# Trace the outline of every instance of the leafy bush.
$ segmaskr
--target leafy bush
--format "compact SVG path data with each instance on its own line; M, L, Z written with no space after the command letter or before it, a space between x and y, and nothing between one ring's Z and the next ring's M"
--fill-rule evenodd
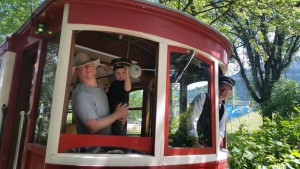
M293 80L285 80L287 79L279 81L275 83L271 97L264 105L262 108L262 112L269 112L274 114L278 114L285 118L289 118L290 115L296 113L298 108L299 111L300 105L300 84Z
M274 168L283 169L288 168L292 169L300 168L300 155L299 151L300 141L300 114L292 116L290 120L285 120L279 116L274 118L274 120L265 119L264 125L260 127L260 129L251 133L246 129L246 126L240 126L240 129L235 133L228 136L228 148L230 152L231 156L229 162L230 168L237 169L265 169Z

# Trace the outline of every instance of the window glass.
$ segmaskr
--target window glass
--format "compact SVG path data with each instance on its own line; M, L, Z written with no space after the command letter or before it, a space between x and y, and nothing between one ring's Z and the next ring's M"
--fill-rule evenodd
M143 101L142 103L143 95L143 90L137 90L130 92L130 96L129 103L130 107L135 108L142 107L142 105Z
M169 94L170 92L169 101L169 117L168 121L169 127L169 140L168 145L170 148L175 147L211 147L211 125L209 93L209 71L210 65L199 59L197 55L190 53L170 52L170 83Z
M143 91L144 90L138 90L131 92L129 98L129 113L127 125L127 134L130 135L140 135L141 133L142 112Z
M2 58L0 61L0 79L2 76L2 72L1 74L2 70L1 68L2 66Z
M59 36L56 36L56 37L49 39L47 43L46 49L45 62L43 70L43 74L41 82L39 99L38 102L38 116L36 120L35 130L34 135L34 143L45 145L47 144L48 131L50 116L52 100L54 87L55 75L56 70L58 53L59 43Z

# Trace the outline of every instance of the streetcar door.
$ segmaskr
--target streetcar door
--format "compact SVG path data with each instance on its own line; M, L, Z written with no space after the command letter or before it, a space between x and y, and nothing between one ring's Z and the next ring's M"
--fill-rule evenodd
M51 115L51 109L54 86L56 68L58 56L58 49L60 36L58 35L44 41L40 43L37 55L37 60L35 65L33 69L36 69L32 75L32 86L30 92L29 115L28 120L25 125L26 129L24 143L24 149L22 155L22 160L21 169L39 169L44 168L45 157L47 144L48 132L48 128Z
M21 60L19 84L17 89L18 97L16 100L14 115L14 120L12 128L12 135L9 153L7 161L7 168L20 168L22 156L22 154L24 147L24 141L25 135L26 121L26 114L28 114L32 103L32 98L33 84L35 77L35 73L38 49L37 47L28 49L21 54ZM20 115L23 110L24 114L23 118ZM24 119L22 122L21 119Z

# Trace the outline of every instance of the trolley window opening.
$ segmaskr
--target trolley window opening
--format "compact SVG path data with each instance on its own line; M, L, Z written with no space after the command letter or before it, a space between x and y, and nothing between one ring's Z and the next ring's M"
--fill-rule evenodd
M43 72L42 76L40 80L40 86L38 100L38 106L37 110L35 123L33 143L43 145L47 145L48 132L50 119L51 117L51 109L53 98L53 94L55 78L57 61L58 57L58 52L60 35L57 35L47 40L45 54L42 56L45 56L43 63L42 61L43 67Z
M140 67L148 71L142 71L140 76L135 78L131 78L132 89L129 96L129 114L126 125L125 123L127 132L125 136L115 135L103 135L81 134L77 134L76 127L74 124L74 116L72 113L72 106L70 103L70 99L75 88L78 82L74 75L71 79L70 94L66 105L63 125L62 128L66 127L66 131L64 128L60 138L59 149L60 153L66 152L73 153L83 152L81 147L108 147L113 149L111 150L119 150L130 149L129 153L150 154L154 154L154 130L153 126L155 114L154 103L156 98L154 98L156 88L153 82L156 78L155 74L158 56L158 43L141 38L122 34L111 33L92 31L75 31L73 36L74 40L73 48L71 54L72 57L79 53L85 53L94 59L100 59L100 66L96 68L97 73L96 75L97 83L105 88L110 86L110 84L114 79L111 61L116 58L127 58ZM99 153L111 153L111 151L101 152ZM152 84L152 90L149 89L150 83ZM119 153L120 152L114 151L113 152Z
M129 117L127 123L127 135L136 136L141 136L142 132L141 127L142 122L143 106L143 90L136 90L131 92L130 91L129 100Z
M190 50L172 47L170 49L168 61L169 65L168 69L169 81L169 88L167 88L167 100L168 104L166 114L166 123L167 135L165 155L192 154L205 154L213 152L214 141L215 137L213 131L215 131L213 120L214 118L212 106L212 79L213 62L202 56Z

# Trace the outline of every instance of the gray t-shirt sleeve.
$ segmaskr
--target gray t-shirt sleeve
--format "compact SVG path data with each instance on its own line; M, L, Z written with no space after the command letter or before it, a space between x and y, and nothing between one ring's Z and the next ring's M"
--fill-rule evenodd
M85 93L82 93L78 95L74 98L72 105L73 107L73 109L76 113L81 122L84 123L89 120L96 119L98 118L97 115L95 104L93 99Z

